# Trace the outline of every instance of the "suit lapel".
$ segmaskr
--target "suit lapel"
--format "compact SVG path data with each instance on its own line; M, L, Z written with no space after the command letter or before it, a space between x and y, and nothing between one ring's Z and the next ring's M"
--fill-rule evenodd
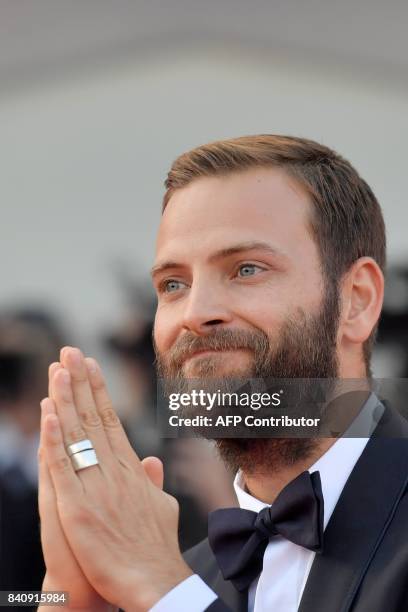
M400 499L407 485L408 445L408 431L406 421L386 407L384 414L373 435L359 459L348 480L325 531L323 553L315 557L299 607L299 612L347 612L350 608L358 588L390 522Z
M223 602L235 612L247 612L248 608L248 592L247 590L241 593L236 589L230 581L225 581L219 569L215 580L211 586L215 592L223 601Z
M206 539L184 554L185 559L192 569L196 573L203 579L233 612L247 612L248 606L248 591L241 593L236 589L230 581L224 579L209 544L208 539Z

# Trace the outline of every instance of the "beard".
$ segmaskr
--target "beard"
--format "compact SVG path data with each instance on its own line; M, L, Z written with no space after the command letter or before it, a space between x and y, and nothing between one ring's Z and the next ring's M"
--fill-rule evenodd
M337 379L339 369L337 360L336 341L340 312L337 286L333 282L327 284L323 300L317 313L306 313L301 307L286 318L275 338L258 329L251 330L214 328L213 332L205 336L200 336L187 332L179 338L168 352L160 354L155 345L157 370L159 378L175 380L180 390L188 390L189 380L183 368L184 361L191 353L202 350L215 350L222 351L244 349L251 352L252 359L249 365L228 372L227 378L220 374L221 361L214 355L196 359L194 376L206 379L222 376L227 388L229 379L247 379L251 378L270 379ZM240 469L247 474L270 474L312 456L319 444L318 438L224 438L216 440L218 451L225 464L234 472Z

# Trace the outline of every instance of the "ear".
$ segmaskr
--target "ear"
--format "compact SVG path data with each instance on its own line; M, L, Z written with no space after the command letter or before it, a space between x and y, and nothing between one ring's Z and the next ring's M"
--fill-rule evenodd
M384 290L384 276L378 264L371 257L362 257L355 262L347 273L342 284L342 307L340 331L342 342L363 344L370 335L372 330L379 319L383 302Z

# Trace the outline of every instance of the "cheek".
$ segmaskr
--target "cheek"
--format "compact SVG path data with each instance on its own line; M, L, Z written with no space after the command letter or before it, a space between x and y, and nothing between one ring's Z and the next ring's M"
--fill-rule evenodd
M234 307L238 327L244 323L246 327L255 328L264 332L269 336L273 336L280 327L283 321L293 307L293 303L288 304L276 296L276 293L264 291L262 295L257 295L255 300L253 295L247 296L239 300L235 300Z
M159 307L156 313L153 331L154 339L158 352L162 353L170 349L175 340L177 335L176 328L174 324L174 317L172 317Z
M234 295L234 309L238 318L246 323L263 331L270 337L276 337L283 324L292 316L296 318L299 314L299 307L308 312L315 312L319 307L322 291L320 279L306 273L289 279L283 279L274 277L269 281L254 288L250 291L242 291Z
M260 330L265 333L269 337L275 337L282 325L284 318L284 316L275 312L269 311L264 309L258 312L253 312L251 317L248 321L252 327L254 327Z

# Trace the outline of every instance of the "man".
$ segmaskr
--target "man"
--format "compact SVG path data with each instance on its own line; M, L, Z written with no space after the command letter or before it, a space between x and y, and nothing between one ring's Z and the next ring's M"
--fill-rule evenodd
M370 394L359 411L372 423L364 437L321 438L219 439L220 454L237 472L235 485L241 508L224 511L210 518L210 537L182 558L177 541L177 506L162 490L163 466L153 457L140 462L130 447L112 407L98 365L75 348L64 347L59 362L51 365L49 397L42 401L42 439L40 452L42 537L47 570L43 590L70 590L70 607L104 611L110 604L129 610L180 611L264 610L314 612L379 612L408 610L407 478L408 470L407 424ZM385 234L381 210L371 190L346 160L327 148L308 140L266 135L223 141L199 147L177 159L169 174L152 275L158 298L154 335L160 374L182 379L247 377L364 379L370 375L370 356L383 298L385 255Z

